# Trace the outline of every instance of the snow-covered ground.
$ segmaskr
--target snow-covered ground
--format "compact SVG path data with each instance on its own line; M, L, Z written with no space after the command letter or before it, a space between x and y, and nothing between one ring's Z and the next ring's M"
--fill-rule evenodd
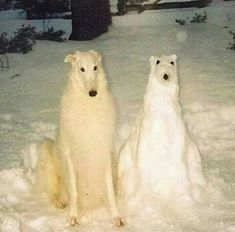
M38 199L28 178L32 173L25 173L22 167L22 155L28 156L37 152L37 143L45 136L53 137L57 128L58 106L61 94L65 85L69 68L63 61L65 55L77 49L85 50L92 49L100 51L104 57L104 64L112 92L116 100L119 114L119 137L120 143L124 141L132 126L140 106L146 85L149 69L148 57L152 55L177 54L178 58L178 71L180 79L180 97L185 116L192 136L199 146L203 157L204 170L216 190L221 189L224 194L224 198L215 197L204 205L200 205L189 209L180 209L169 203L153 203L152 207L138 212L136 216L128 218L128 225L122 231L148 232L152 231L183 232L199 231L206 232L235 232L235 226L235 73L235 52L226 49L231 38L228 32L229 28L235 31L235 1L228 2L218 1L203 9L193 9L146 11L141 14L132 12L124 16L113 18L113 24L107 33L91 41L83 42L69 41L62 43L40 41L33 47L33 51L25 55L19 54L9 54L10 71L0 73L0 231L8 232L49 231L117 231L110 222L107 212L103 210L94 213L91 217L84 219L82 225L76 228L70 229L67 223L67 215L66 210L58 210L49 205L47 199ZM23 14L18 11L0 11L0 32L7 32L10 36L13 31L24 23L35 25L39 31L42 27L42 20L26 21ZM180 19L192 18L195 13L203 13L204 9L207 13L209 22L200 24L190 24L182 26L175 23L175 18ZM65 30L67 37L71 30L71 22L67 20L56 19L46 21L47 26Z

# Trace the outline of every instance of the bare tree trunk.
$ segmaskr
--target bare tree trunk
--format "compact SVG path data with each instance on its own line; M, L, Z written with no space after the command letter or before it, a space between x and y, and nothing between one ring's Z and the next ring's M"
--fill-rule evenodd
M100 35L108 30L108 25L112 24L111 23L111 18L109 0L71 0L72 22L72 32L69 39L72 40L89 40L94 38Z

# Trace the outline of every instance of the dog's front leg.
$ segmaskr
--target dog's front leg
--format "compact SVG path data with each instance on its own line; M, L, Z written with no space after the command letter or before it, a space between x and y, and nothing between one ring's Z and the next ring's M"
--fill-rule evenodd
M114 190L112 173L111 162L109 162L108 165L106 173L106 179L107 195L107 199L109 207L111 214L112 219L115 226L120 227L124 226L126 224L126 220L121 216L117 207L116 199Z
M73 164L72 159L69 153L69 151L66 155L66 159L68 175L68 179L69 195L69 224L72 226L74 226L80 222L80 218L78 212L78 195L77 190L76 175L76 171Z

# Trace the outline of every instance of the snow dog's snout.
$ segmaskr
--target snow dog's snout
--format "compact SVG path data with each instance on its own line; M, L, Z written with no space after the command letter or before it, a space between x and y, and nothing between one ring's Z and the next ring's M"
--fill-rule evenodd
M161 76L161 80L164 81L170 81L171 79L171 73L169 72L163 72Z
M95 97L97 95L97 91L92 89L89 91L89 96L91 97Z
M170 79L170 75L166 73L164 73L162 77L165 81L166 80Z

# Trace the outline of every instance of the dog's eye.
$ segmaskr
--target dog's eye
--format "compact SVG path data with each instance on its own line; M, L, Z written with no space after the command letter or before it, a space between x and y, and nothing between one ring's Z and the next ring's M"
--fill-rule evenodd
M94 66L94 71L98 70L97 69L97 66Z
M157 66L160 62L160 60L157 60L156 63Z
M174 62L172 61L169 63L174 66Z
M83 72L85 72L85 69L82 67L80 70Z

